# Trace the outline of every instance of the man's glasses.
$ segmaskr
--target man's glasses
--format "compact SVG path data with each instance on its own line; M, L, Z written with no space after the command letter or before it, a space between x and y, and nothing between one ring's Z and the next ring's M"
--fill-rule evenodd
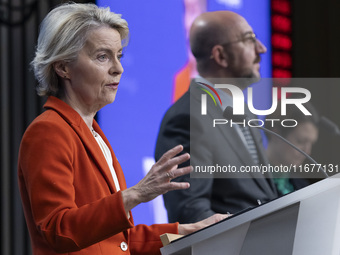
M241 42L245 43L247 42L251 42L255 44L257 42L257 38L255 34L256 33L250 32L252 33L247 33L244 37L238 40L233 41L220 44L220 45L225 46L232 44L238 43Z

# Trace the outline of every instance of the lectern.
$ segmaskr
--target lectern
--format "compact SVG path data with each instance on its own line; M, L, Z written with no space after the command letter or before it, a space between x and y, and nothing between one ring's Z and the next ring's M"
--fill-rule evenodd
M340 173L331 177L277 199L235 216L196 232L176 240L161 249L162 255L219 255L223 254L234 255L325 255L340 254Z

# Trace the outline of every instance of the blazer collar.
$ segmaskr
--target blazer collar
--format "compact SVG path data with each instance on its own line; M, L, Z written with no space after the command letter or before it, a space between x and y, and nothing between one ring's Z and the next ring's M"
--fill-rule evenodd
M63 101L55 97L50 96L44 106L44 108L56 111L71 127L79 137L82 141L84 146L91 156L98 168L101 172L105 179L112 193L117 192L110 169L104 156L97 142L93 136L91 131L81 117L73 108ZM114 169L115 169L119 183L122 189L126 188L125 180L123 175L122 170L114 153L107 139L96 121L94 119L93 127L96 132L100 135L109 148L112 156Z

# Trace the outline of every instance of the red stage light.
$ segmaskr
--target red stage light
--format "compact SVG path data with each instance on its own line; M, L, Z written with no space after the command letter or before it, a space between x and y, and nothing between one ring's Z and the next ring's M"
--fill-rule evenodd
M284 52L273 52L272 57L272 63L275 67L276 66L284 68L291 68L292 66L292 59L291 54Z
M290 15L291 13L291 6L289 1L285 0L272 0L272 11L286 15Z
M272 29L278 31L288 33L292 32L291 31L291 22L290 18L280 15L273 15L271 20L272 24Z
M292 46L292 39L291 34L292 30L291 9L291 0L271 0L271 11L272 15L271 18L272 34L271 38L272 54L272 76L275 78L288 78L292 77L292 56L291 52Z
M292 46L292 42L290 37L286 35L275 33L272 36L272 46L278 49L287 50L291 50Z
M292 77L292 75L291 71L286 70L282 69L281 69L275 68L277 69L273 69L273 78L288 78Z

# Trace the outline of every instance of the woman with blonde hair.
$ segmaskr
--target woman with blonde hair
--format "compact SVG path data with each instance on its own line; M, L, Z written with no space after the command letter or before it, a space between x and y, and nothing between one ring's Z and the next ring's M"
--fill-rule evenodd
M49 96L44 107L46 111L36 118L27 129L22 139L19 155L18 168L19 183L24 212L31 238L33 254L110 254L159 254L161 243L159 236L165 232L187 234L225 217L217 215L195 224L162 224L149 226L143 225L135 226L130 210L139 204L153 199L157 196L172 190L189 188L189 183L170 182L173 178L190 172L192 167L178 168L179 164L189 159L189 154L176 155L182 152L183 147L179 145L165 153L140 182L131 188L127 188L121 167L109 143L94 117L101 108L115 100L123 68L120 62L123 46L126 45L129 32L127 22L108 8L99 8L93 4L73 4L61 5L50 12L42 23L35 57L32 63L35 75L39 83L37 90L40 96Z

